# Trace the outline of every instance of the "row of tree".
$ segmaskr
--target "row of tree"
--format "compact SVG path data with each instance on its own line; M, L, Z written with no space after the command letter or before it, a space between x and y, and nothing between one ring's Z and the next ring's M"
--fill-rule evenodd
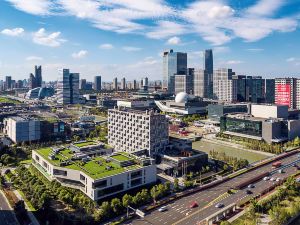
M244 159L239 159L239 158L226 155L226 153L224 152L220 152L213 150L212 149L209 153L210 157L214 159L222 161L232 166L232 167L234 171L245 167L249 165L249 164L248 160Z

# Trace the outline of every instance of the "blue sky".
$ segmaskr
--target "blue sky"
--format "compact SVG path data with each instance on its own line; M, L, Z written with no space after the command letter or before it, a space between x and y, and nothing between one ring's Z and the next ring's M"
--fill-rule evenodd
M120 78L124 76L129 80L136 79L146 76L153 80L162 78L162 60L161 53L166 49L171 49L188 53L188 63L190 67L202 68L202 51L207 48L214 48L215 67L228 67L240 74L259 75L266 77L294 76L300 78L300 0L168 0L0 0L0 79L7 75L11 75L16 79L23 79L28 77L35 64L43 65L44 80L55 80L58 75L58 69L64 67L80 73L82 77L92 81L94 75L102 75L104 81L110 81L116 76Z

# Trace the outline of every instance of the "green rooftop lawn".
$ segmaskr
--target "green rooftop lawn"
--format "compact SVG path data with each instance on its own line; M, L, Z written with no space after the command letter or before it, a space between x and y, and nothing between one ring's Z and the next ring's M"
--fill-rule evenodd
M116 154L118 155L110 156L113 158L117 160L123 162L121 161L126 161L131 160L131 158L126 156L122 154Z
M83 147L96 144L94 141L87 141L85 142L73 144L76 146L80 148L81 147Z
M0 103L9 103L20 104L20 102L16 100L11 99L3 96L0 96Z
M95 157L97 158L94 158L90 161L86 163L82 163L82 161L80 160L72 160L72 164L63 167L70 169L79 170L85 173L90 176L94 179L97 179L117 174L121 173L127 170L132 170L140 168L140 166L138 165L134 165L126 167L122 167L117 164L113 162L106 162L104 158L100 157ZM71 159L72 155L72 154L69 149L65 149L61 151L60 152L60 153L55 155L57 159L53 160L52 160L48 158L49 154L51 154L52 150L51 148L43 148L35 151L41 155L41 156L50 163L56 166L60 166L60 162L69 159ZM118 154L118 155L112 157L120 161L126 161L132 159L122 154ZM109 166L111 166L109 170L105 169ZM101 164L97 163L101 161Z

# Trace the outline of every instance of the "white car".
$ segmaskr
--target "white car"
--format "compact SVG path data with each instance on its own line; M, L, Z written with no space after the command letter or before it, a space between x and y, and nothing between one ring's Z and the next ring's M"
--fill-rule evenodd
M224 207L224 204L222 203L218 203L214 206L217 208L221 208Z
M167 207L165 206L163 206L157 210L160 212L163 212L167 210Z
M275 181L277 179L273 177L269 179L271 180L269 181Z
M278 178L277 177L276 182L278 182L282 179Z
M265 181L267 181L271 178L268 177L264 177L263 180Z

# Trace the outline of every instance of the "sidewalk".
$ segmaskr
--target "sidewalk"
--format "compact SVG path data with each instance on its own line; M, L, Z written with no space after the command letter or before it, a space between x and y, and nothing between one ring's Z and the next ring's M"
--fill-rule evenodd
M38 221L34 215L30 210L28 206L25 201L24 201L26 209L27 209L27 213L33 225L40 225ZM19 200L23 200L22 196L20 194L17 190L15 190L13 191Z

